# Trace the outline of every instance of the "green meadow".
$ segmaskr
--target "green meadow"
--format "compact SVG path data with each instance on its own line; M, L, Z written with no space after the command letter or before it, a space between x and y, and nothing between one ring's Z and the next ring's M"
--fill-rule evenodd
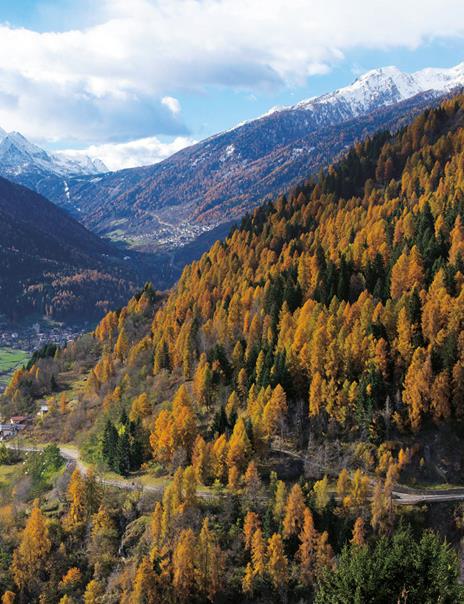
M27 352L10 348L0 348L0 384L7 384L13 372L27 362L30 356Z

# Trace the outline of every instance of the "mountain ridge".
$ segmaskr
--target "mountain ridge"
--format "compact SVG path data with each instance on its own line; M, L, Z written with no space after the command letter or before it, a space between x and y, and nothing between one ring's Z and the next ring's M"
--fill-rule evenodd
M7 132L0 128L0 167L3 171L6 163L12 167L17 166L17 173L21 173L21 167L24 170L30 169L29 163L38 169L43 169L60 176L71 176L97 174L110 171L100 159L92 159L88 156L78 158L62 152L58 152L54 154L48 152L31 142L23 135L19 132L15 131ZM21 161L26 162L24 166L18 165L14 160L13 152Z
M307 99L289 107L280 108L208 138L182 150L158 164L123 170L103 175L70 179L66 195L61 187L50 187L45 195L75 214L91 230L132 247L153 251L171 251L183 246L225 222L239 220L242 215L268 198L295 185L306 176L333 161L349 146L380 128L395 129L404 125L414 115L464 83L464 63L448 70L425 70L408 75L395 68L384 68L369 72L349 86L314 99Z
M52 154L31 142L20 133L15 131L8 132L0 127L0 176L20 185L25 186L48 198L48 193L51 187L56 188L66 200L69 189L68 184L68 179L89 175L93 175L108 171L107 167L99 160L92 159L88 157L76 158L63 153Z
M120 304L132 293L140 282L132 262L125 260L122 252L96 236L51 202L27 188L0 177L0 218L2 226L0 230L0 312L13 319L20 319L29 314L45 315L54 318L79 318L83 320L95 319L111 307Z
M464 83L464 63L449 69L427 69L407 75L394 67L371 70L348 86L322 96L301 101L291 106L274 109L255 119L247 121L186 148L157 164L101 174L64 176L38 171L28 176L26 184L22 175L6 175L11 179L26 185L65 209L90 230L123 246L159 255L157 286L164 288L172 285L186 263L198 257L224 229L224 225L236 223L246 212L298 184L306 177L340 157L353 144L380 129L397 130L408 123L418 113Z
M69 180L69 195L65 197L60 187L48 192L49 198L68 209L94 232L139 249L171 251L193 241L201 234L216 228L223 223L240 219L243 214L257 206L272 195L296 185L309 173L314 172L327 165L352 144L380 128L395 129L406 124L411 117L432 103L436 96L425 93L411 100L385 107L364 116L345 121L342 130L338 123L313 129L311 135L307 134L306 117L302 111L288 111L270 115L265 122L255 120L234 131L222 133L180 151L163 162L154 165L128 169L94 177L84 177Z

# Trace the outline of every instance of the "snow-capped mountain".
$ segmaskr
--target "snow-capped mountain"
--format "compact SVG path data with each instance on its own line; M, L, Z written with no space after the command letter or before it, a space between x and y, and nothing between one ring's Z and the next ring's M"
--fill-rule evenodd
M64 188L62 181L50 180L38 182L37 189L51 200L72 210L87 227L96 232L141 249L172 251L190 243L195 255L207 248L217 232L223 235L226 224L236 221L246 212L291 187L329 163L354 142L380 129L395 129L405 124L422 109L436 102L443 96L464 86L464 63L450 69L427 69L409 75L392 66L370 71L350 85L320 97L305 100L293 106L276 108L264 115L184 149L156 165L130 169L105 174L68 178ZM184 251L178 265L192 259L191 252Z
M89 157L74 157L61 153L51 154L29 141L19 132L7 132L0 128L0 174L8 171L16 175L38 170L55 174L61 176L87 175L108 172L106 166L99 160L93 160Z
M88 156L77 155L73 155L62 152L57 152L52 156L57 169L61 170L66 174L71 176L82 175L95 175L109 172L109 170L102 160L98 159L93 159Z
M327 111L331 109L341 118L348 119L354 118L373 110L395 104L426 92L442 95L464 86L464 62L454 67L447 69L429 68L413 73L406 73L393 66L376 69L369 71L357 79L350 85L339 89L334 92L304 100L292 106L274 108L265 114L262 119L277 112L305 110L311 112L319 123L327 118Z
M109 172L105 165L99 160L93 160L88 157L75 157L60 153L54 154L49 153L40 147L32 143L18 132L8 132L0 128L0 176L27 187L47 196L50 188L60 191L67 198L66 194L68 190L68 179Z

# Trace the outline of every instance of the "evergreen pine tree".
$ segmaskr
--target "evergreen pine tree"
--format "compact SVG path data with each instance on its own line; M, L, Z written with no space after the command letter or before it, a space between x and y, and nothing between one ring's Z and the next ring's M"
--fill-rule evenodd
M123 476L128 476L131 468L131 461L130 452L131 454L129 436L126 429L119 436L117 443L114 469Z
M116 458L117 454L119 435L115 427L112 422L108 420L105 427L103 435L102 444L102 455L103 459L108 465L111 469L115 469Z

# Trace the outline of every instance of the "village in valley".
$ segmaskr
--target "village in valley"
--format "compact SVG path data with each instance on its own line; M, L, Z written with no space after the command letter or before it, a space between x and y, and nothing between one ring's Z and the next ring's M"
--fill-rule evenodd
M72 324L66 323L66 324L43 319L26 321L19 323L11 323L7 319L0 317L0 349L5 348L11 348L24 351L31 354L36 350L49 343L54 343L61 346L75 339L84 332L91 330L93 326L88 323Z
M51 343L62 347L82 334L93 329L93 323L66 324L44 319L32 319L18 323L14 323L0 315L0 393L5 389L11 376L15 370L27 364L34 351L38 350L44 346Z

